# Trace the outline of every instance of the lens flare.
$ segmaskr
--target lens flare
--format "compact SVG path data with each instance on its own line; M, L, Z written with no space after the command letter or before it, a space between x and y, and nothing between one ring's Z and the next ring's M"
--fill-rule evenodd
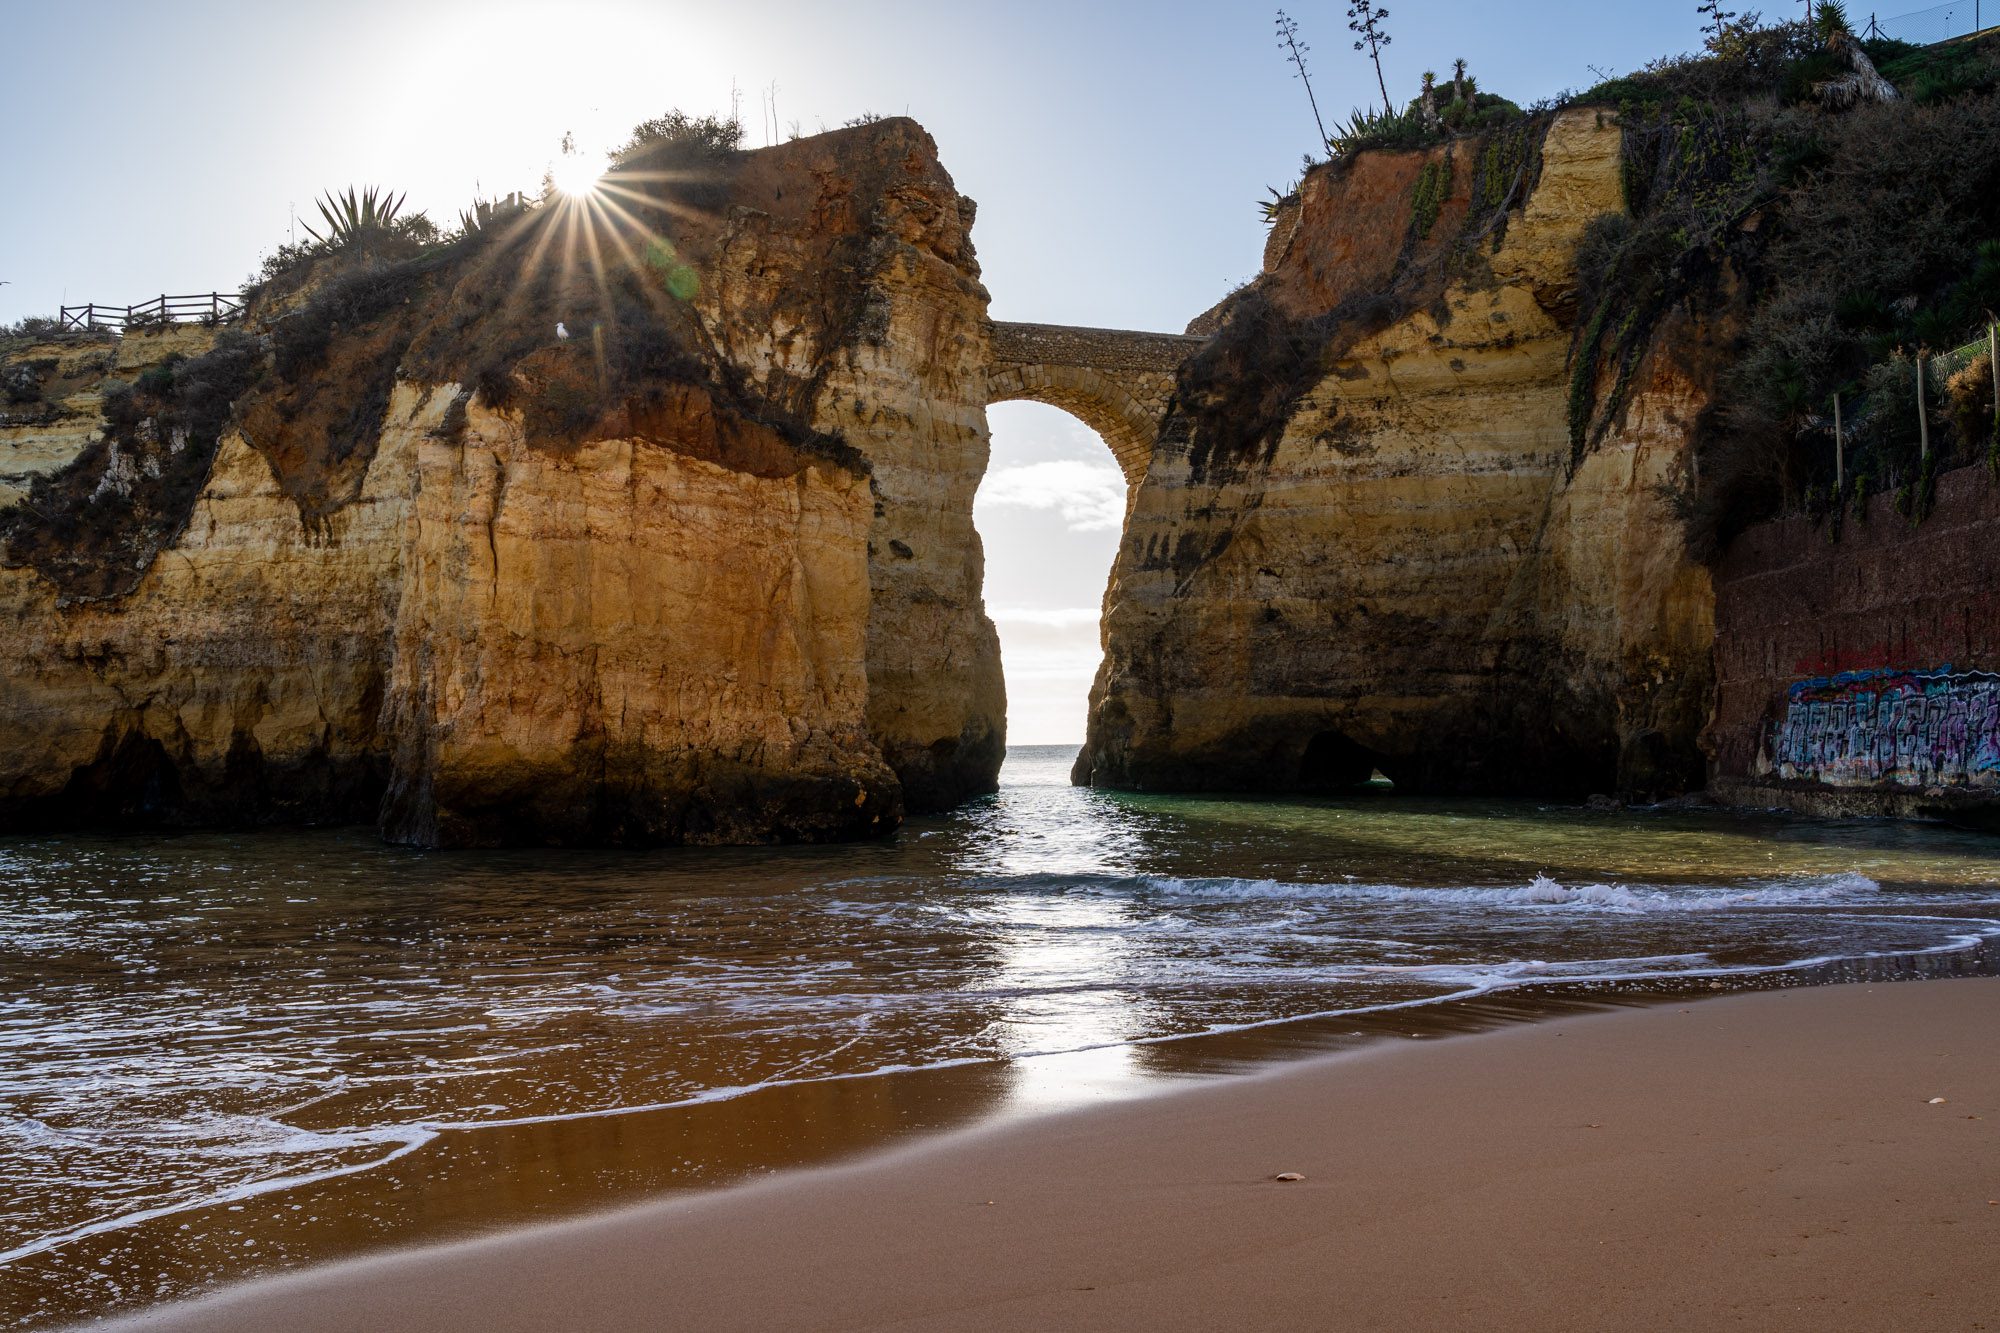
M556 161L551 168L551 176L558 191L572 199L588 198L597 191L607 165L602 156L581 153L564 156Z

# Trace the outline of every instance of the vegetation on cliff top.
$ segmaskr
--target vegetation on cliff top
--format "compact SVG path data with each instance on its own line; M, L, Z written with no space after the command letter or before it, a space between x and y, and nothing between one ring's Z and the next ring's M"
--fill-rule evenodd
M1394 236L1374 238L1396 254L1385 276L1327 310L1305 314L1274 299L1267 277L1255 280L1225 300L1211 341L1178 369L1175 401L1162 428L1163 436L1186 439L1194 479L1225 479L1274 450L1298 400L1351 345L1438 301L1452 280L1479 280L1489 255L1500 246L1512 213L1524 203L1541 175L1543 142L1554 115L1540 111L1514 116L1500 128L1433 147L1415 175L1405 217ZM1469 173L1460 205L1449 207L1458 171ZM1317 169L1344 173L1354 166L1351 155Z
M1667 326L1693 333L1673 345L1704 348L1686 369L1715 399L1697 429L1696 467L1675 495L1697 551L1713 555L1743 526L1798 504L1835 511L1876 491L1895 490L1915 515L1937 470L1983 453L2000 461L1988 368L1953 364L1924 455L1915 411L1917 355L1961 346L2000 311L2000 38L1920 48L1889 40L1857 41L1838 3L1819 4L1814 23L1767 23L1709 3L1705 50L1664 60L1529 112L1481 92L1458 61L1448 82L1426 73L1420 94L1401 109L1359 110L1325 140L1336 165L1368 150L1427 150L1465 134L1483 134L1472 192L1475 215L1516 190L1553 104L1607 105L1624 128L1624 186L1630 214L1601 219L1581 247L1570 403L1573 458L1578 462L1621 420L1643 365ZM1203 457L1245 457L1276 436L1286 409L1336 336L1295 327L1258 306L1254 289L1231 299L1239 328L1191 368L1187 413L1219 438ZM1326 316L1357 336L1414 304L1409 257L1430 236L1468 154L1431 152L1410 192L1410 231L1390 292ZM1848 452L1836 497L1831 402L1842 395ZM1296 185L1263 201L1267 222L1299 205ZM1241 413L1234 425L1204 410L1210 402ZM1876 71L1903 94L1883 103ZM1307 77L1301 42L1287 57Z
M1336 159L1367 150L1424 148L1458 136L1495 128L1520 118L1523 110L1510 100L1480 91L1463 58L1453 60L1450 81L1441 85L1435 72L1424 72L1420 92L1399 111L1390 95L1381 69L1380 49L1393 41L1386 28L1388 9L1355 0L1348 9L1349 29L1356 34L1354 49L1368 53L1384 99L1381 110L1357 107L1329 133L1319 112L1307 60L1310 46L1301 39L1298 23L1283 10L1277 11L1276 26L1279 47L1307 92L1319 138L1329 156ZM1271 199L1260 203L1268 222L1293 198L1297 185L1284 189L1270 188ZM1302 164L1309 173L1318 163L1308 154Z
M1992 41L1920 50L1881 41L1861 48L1906 96L1834 111L1815 97L1847 68L1833 29L1793 24L1751 24L1727 26L1705 56L1663 62L1585 95L1617 102L1625 132L1625 183L1630 216L1601 219L1578 255L1583 304L1572 361L1571 430L1578 460L1619 421L1638 368L1669 320L1700 326L1714 360L1691 369L1716 395L1696 434L1696 467L1676 498L1697 551L1712 556L1742 527L1835 487L1832 397L1847 398L1847 499L1911 486L1920 493L1937 470L1989 446L1990 433L1961 412L1968 429L1936 432L1926 461L1914 412L1871 412L1859 395L1871 385L1887 391L1881 367L1925 349L1941 351L1967 341L2000 306L2000 264L1986 247L2000 237L2000 55ZM1903 403L1916 401L1913 371Z
M220 438L233 423L266 460L309 531L319 531L360 493L398 377L466 385L488 406L517 413L529 445L563 452L590 438L663 431L669 445L686 435L707 457L752 471L783 470L800 453L865 473L865 458L807 424L805 396L787 382L755 387L716 350L691 303L716 219L727 209L744 157L735 123L675 112L638 124L608 169L604 204L551 192L540 201L477 205L448 237L383 191L350 191L322 203L327 229L267 265L243 330L225 330L206 356L175 360L105 392L101 438L0 517L0 557L41 571L70 599L127 593L182 528L208 476ZM39 375L9 381L8 397L24 400L41 392Z
M260 338L228 329L206 354L192 358L172 357L139 375L134 383L114 385L103 394L103 434L64 469L36 478L25 498L0 513L0 552L8 566L31 566L51 581L67 600L90 600L122 595L136 585L159 552L180 532L207 477L234 401L264 374L264 348Z

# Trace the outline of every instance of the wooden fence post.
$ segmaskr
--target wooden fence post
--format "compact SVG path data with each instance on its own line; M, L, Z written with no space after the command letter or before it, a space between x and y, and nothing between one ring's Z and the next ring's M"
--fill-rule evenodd
M1921 458L1926 462L1930 453L1926 398L1926 368L1924 356L1920 353L1916 357L1916 378L1917 408L1920 430L1920 440Z
M1840 395L1835 393L1833 400L1835 424L1836 460L1836 489L1835 496L1837 504L1844 494L1844 438Z

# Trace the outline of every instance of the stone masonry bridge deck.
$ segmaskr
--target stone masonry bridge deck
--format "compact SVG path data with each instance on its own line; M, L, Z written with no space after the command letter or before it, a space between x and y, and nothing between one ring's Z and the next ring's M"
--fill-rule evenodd
M1104 438L1131 487L1144 477L1172 391L1177 367L1208 341L1198 336L1034 324L996 322L993 326L987 402L1036 400L1068 411Z

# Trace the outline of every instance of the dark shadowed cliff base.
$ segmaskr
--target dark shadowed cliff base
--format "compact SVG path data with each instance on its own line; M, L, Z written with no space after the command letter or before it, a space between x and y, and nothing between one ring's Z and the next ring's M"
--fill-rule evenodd
M2000 1185L1991 1148L2000 1113L2000 981L1979 979L1786 991L1578 1018L1462 1038L1381 1048L1142 1100L936 1139L859 1164L487 1241L334 1267L118 1324L147 1330L622 1330L635 1328L1186 1329L1770 1329L1991 1327L2000 1304Z

